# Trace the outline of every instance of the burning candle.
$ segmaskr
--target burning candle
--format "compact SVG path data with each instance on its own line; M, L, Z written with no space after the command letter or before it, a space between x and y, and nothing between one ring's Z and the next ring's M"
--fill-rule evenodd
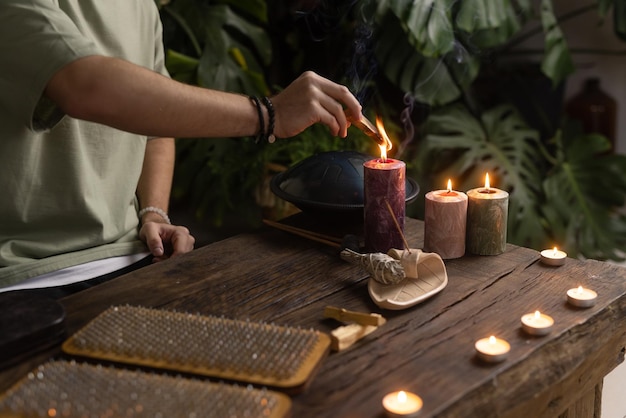
M492 363L503 361L507 356L510 350L510 344L505 340L497 338L494 336L489 336L491 337L481 339L475 342L475 347L478 357L484 361Z
M448 180L447 190L438 190L427 193L425 197L424 234L424 251L438 253L442 259L450 259L462 257L465 253L467 206L468 200L467 194L452 190L452 181Z
M366 250L370 252L379 252L384 253L393 248L400 249L404 248L403 237L403 232L405 216L405 165L403 161L387 158L387 151L391 149L391 142L387 136L379 118L376 119L380 135L387 141L387 146L380 146L381 152L381 158L364 162L364 238Z
M568 303L576 307L587 308L594 306L596 302L597 298L597 293L594 291L580 286L577 288L569 289L567 292L567 297Z
M545 314L543 314L539 311L535 311L534 313L524 314L521 318L522 327L525 332L531 335L540 336L548 334L551 330L554 323L553 318Z
M552 249L548 249L541 251L541 260L543 264L551 266L560 266L564 264L567 256L565 252L558 250L556 246Z
M490 186L488 173L485 180L485 188L480 188L472 189L467 192L468 200L467 231L467 239L466 244L468 252L479 255L495 255L503 253L506 248L508 209L508 200L509 194L505 191Z
M416 416L422 408L423 402L419 396L410 392L400 391L387 394L383 399L382 403L388 417L396 418L400 417L404 418Z

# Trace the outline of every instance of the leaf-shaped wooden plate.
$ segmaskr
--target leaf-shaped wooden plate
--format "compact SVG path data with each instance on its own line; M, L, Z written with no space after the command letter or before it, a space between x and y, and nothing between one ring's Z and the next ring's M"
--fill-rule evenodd
M418 277L414 278L408 277L400 283L392 285L386 285L378 282L370 278L368 284L368 289L370 296L379 307L392 310L400 310L408 308L417 304L433 296L445 288L448 282L447 273L444 263L438 254L434 253L422 253L417 264Z

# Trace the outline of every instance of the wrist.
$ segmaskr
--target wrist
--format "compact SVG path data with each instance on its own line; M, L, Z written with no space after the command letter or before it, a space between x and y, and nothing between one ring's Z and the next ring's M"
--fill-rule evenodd
M155 222L162 223L171 224L171 220L165 211L157 207L151 206L147 206L139 211L138 214L139 219L142 224L149 222Z
M258 129L255 140L257 143L263 142L274 143L276 138L274 134L275 124L275 113L272 102L269 97L265 97L259 98L255 96L250 96L249 98L256 110L258 121L257 125Z

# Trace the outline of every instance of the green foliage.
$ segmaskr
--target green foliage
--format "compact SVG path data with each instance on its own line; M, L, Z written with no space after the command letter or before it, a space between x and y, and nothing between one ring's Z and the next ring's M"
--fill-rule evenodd
M267 28L267 6L265 0L217 0L211 1L189 0L173 0L160 8L166 30L166 63L172 77L182 82L209 88L253 95L270 95L270 89L267 74L272 63L272 43ZM315 153L339 149L361 149L368 143L362 134L352 132L350 141L334 137L323 126L313 126L294 139L279 140L273 144L258 144L251 138L177 139L177 161L173 189L173 199L185 201L193 207L196 217L219 228L233 218L251 225L259 223L260 209L254 197L267 176L268 165L287 167Z
M436 184L445 185L445 176L453 178L460 183L456 186L460 190L468 190L484 183L485 174L489 173L492 183L498 187L510 191L509 223L508 232L510 241L523 245L536 247L544 241L546 234L539 215L540 185L542 180L541 161L537 151L540 145L538 133L530 128L512 106L499 106L483 113L480 119L475 118L463 106L456 104L433 111L424 127L425 133L425 149L422 153L422 170L437 172ZM444 167L434 167L427 161L437 161L437 156L453 154L456 156Z
M441 187L449 177L459 183L454 186L461 191L480 186L489 171L493 184L510 192L508 239L515 243L539 249L558 243L573 256L620 259L616 248L626 248L626 217L615 209L624 205L626 163L623 157L605 153L606 140L597 136L581 136L565 130L546 143L512 105L491 106L473 94L481 85L476 80L488 70L498 73L498 58L531 35L542 34L545 43L540 70L557 86L572 70L570 54L550 0L362 0L316 4L321 12L287 17L289 7L277 1L268 4L265 0L172 0L161 8L167 43L167 66L174 78L187 83L249 94L264 95L283 87L303 70L313 69L337 81L345 82L342 68L356 41L355 29L366 19L373 25L373 58L366 54L360 57L370 73L366 79L353 80L352 86L370 92L392 140L403 136L396 119L399 100L406 92L426 109L427 120L418 119L420 136L403 140L401 154L423 190ZM287 167L317 152L340 149L354 149L375 154L371 141L352 128L348 140L332 137L324 126L314 125L296 138L258 145L252 138L179 140L174 196L191 202L198 216L220 226L231 215L255 224L260 214L254 196L272 168ZM581 8L580 13L595 9L601 18L613 14L616 35L626 37L626 3L622 0L598 0L594 6ZM315 19L320 16L331 20L329 25Z
M596 259L622 259L623 255L615 249L626 248L626 218L617 210L625 205L626 181L626 156L609 154L610 144L607 139L599 135L578 135L570 133L562 135L559 133L554 139L556 150L556 156L542 186L546 200L542 210L555 242L562 242L568 252Z
M467 190L483 184L485 172L489 172L493 185L510 192L508 238L513 243L539 249L554 245L565 248L571 256L583 256L588 258L621 260L624 255L615 249L626 248L626 218L617 210L626 204L626 157L608 153L610 142L600 135L581 135L574 132L558 133L552 141L554 156L539 141L538 133L530 128L511 106L499 106L484 112L478 120L459 104L435 110L424 125L425 137L420 163L422 174L430 173L436 185L444 185L447 177L459 179L458 189ZM444 160L449 163L443 166L436 156L455 156Z
M555 86L561 83L565 77L574 71L574 67L564 38L562 32L558 26L557 20L553 12L551 0L542 0L541 7L541 20L545 35L545 52L541 67L543 72L552 80Z
M478 74L482 65L493 65L493 57L497 54L501 55L511 47L537 31L531 26L536 20L542 29L545 43L541 66L543 73L550 78L555 86L561 83L574 69L567 44L552 6L552 0L540 0L539 10L535 10L529 0L433 0L414 2L406 0L387 0L379 2L376 11L376 21L380 29L376 51L378 60L383 72L392 83L405 91L412 92L419 101L434 106L445 105L457 100L468 90ZM613 6L615 19L614 25L616 33L626 32L626 7L623 0L598 0L597 12L604 17Z

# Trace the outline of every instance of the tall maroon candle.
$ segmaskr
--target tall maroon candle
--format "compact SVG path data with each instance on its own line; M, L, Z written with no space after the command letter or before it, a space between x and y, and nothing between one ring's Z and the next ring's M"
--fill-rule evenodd
M402 230L404 229L405 211L405 162L398 160L381 158L368 161L364 163L364 235L366 251L386 253L390 248L404 249L402 235L396 226L393 215ZM390 206L393 216L389 211Z

